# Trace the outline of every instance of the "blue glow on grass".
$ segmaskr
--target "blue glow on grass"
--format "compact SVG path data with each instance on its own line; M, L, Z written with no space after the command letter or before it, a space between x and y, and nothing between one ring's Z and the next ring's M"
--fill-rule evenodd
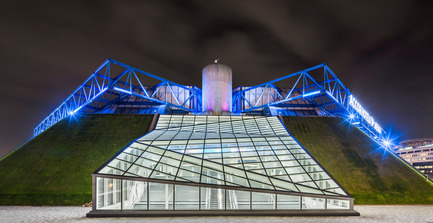
M382 164L384 160L387 157L388 153L394 153L393 149L395 146L395 140L401 136L402 135L400 135L396 137L391 137L391 130L389 130L387 135L383 138L381 139L377 138L375 141L378 143L379 147L372 151L370 154L376 152L382 152Z
M75 114L75 112L72 112L72 114L70 114L69 119L68 126L72 126L70 125L75 122L77 125L81 127L80 123L79 125L79 120L78 120L80 115L79 114Z

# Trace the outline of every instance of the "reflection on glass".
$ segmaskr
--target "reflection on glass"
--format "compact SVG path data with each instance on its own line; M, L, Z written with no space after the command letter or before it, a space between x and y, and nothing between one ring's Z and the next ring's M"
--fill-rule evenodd
M147 200L148 202L147 193L147 189L148 183L139 181L123 180L122 203L122 209L128 209L147 210Z
M121 188L120 184L121 180L117 179L107 178L97 178L97 204L96 208L99 209L108 209L113 210L120 209L120 203L121 205L120 196L120 188Z
M153 183L149 183L149 209L154 209L158 210L165 209L173 209L173 185L169 184L155 183L151 182Z
M302 209L325 209L325 200L324 198L308 197L302 197Z
M300 209L300 197L298 196L296 196L279 194L277 196L277 209Z
M327 199L327 209L347 209L351 208L349 207L350 203L349 200L345 200L331 199Z
M217 209L221 210L225 209L225 189L215 188L210 188L202 187L201 190L201 208L202 210L209 209Z
M252 192L252 209L275 209L275 194L265 193Z
M302 209L317 209L350 209L350 200L340 199L324 199L328 195L347 195L338 185L291 136L276 117L244 116L200 116L160 115L156 129L132 143L97 173L114 176L139 177L141 181L116 179L96 177L96 209L131 210L223 210L251 209L270 210L274 209L283 210ZM323 198L311 197L313 193ZM291 195L299 192L299 196Z
M189 186L176 185L175 188L175 209L178 210L198 210L199 208L199 187Z
M226 195L227 205L226 209L250 209L250 196L251 192L247 191L229 190L228 189Z

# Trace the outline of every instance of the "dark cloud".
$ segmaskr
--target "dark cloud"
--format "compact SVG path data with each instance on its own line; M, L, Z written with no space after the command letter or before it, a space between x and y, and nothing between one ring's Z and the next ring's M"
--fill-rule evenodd
M1 61L0 90L2 124L0 128L0 157L30 138L34 127L59 104L107 58L112 58L179 83L201 85L201 67L220 57L221 61L234 69L234 85L254 85L325 62L330 66L377 120L386 128L392 126L397 133L405 133L404 137L433 137L433 107L431 86L433 82L433 18L431 1L396 0L390 1L346 1L342 0L320 1L261 1L255 0L181 1L10 1L3 3L0 9L0 57Z

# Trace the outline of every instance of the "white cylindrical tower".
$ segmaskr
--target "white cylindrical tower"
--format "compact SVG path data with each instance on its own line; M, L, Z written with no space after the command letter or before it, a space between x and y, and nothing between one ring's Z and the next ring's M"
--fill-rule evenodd
M202 73L202 108L204 113L211 115L221 115L230 114L232 107L232 69L228 66L222 64L214 63L215 64L210 64L203 68Z

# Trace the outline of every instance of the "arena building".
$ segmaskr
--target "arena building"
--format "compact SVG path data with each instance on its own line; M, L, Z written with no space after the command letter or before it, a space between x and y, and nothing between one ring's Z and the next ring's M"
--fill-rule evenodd
M65 117L71 117L79 113L108 113L155 114L150 131L132 142L93 174L93 209L87 216L149 216L220 215L359 215L353 208L353 198L308 152L290 133L281 120L281 116L329 116L342 118L352 126L360 130L386 149L390 146L384 131L328 66L323 64L288 75L256 86L232 88L232 68L216 62L203 68L203 87L178 84L114 60L108 59L71 95L34 129L34 136L38 135Z

